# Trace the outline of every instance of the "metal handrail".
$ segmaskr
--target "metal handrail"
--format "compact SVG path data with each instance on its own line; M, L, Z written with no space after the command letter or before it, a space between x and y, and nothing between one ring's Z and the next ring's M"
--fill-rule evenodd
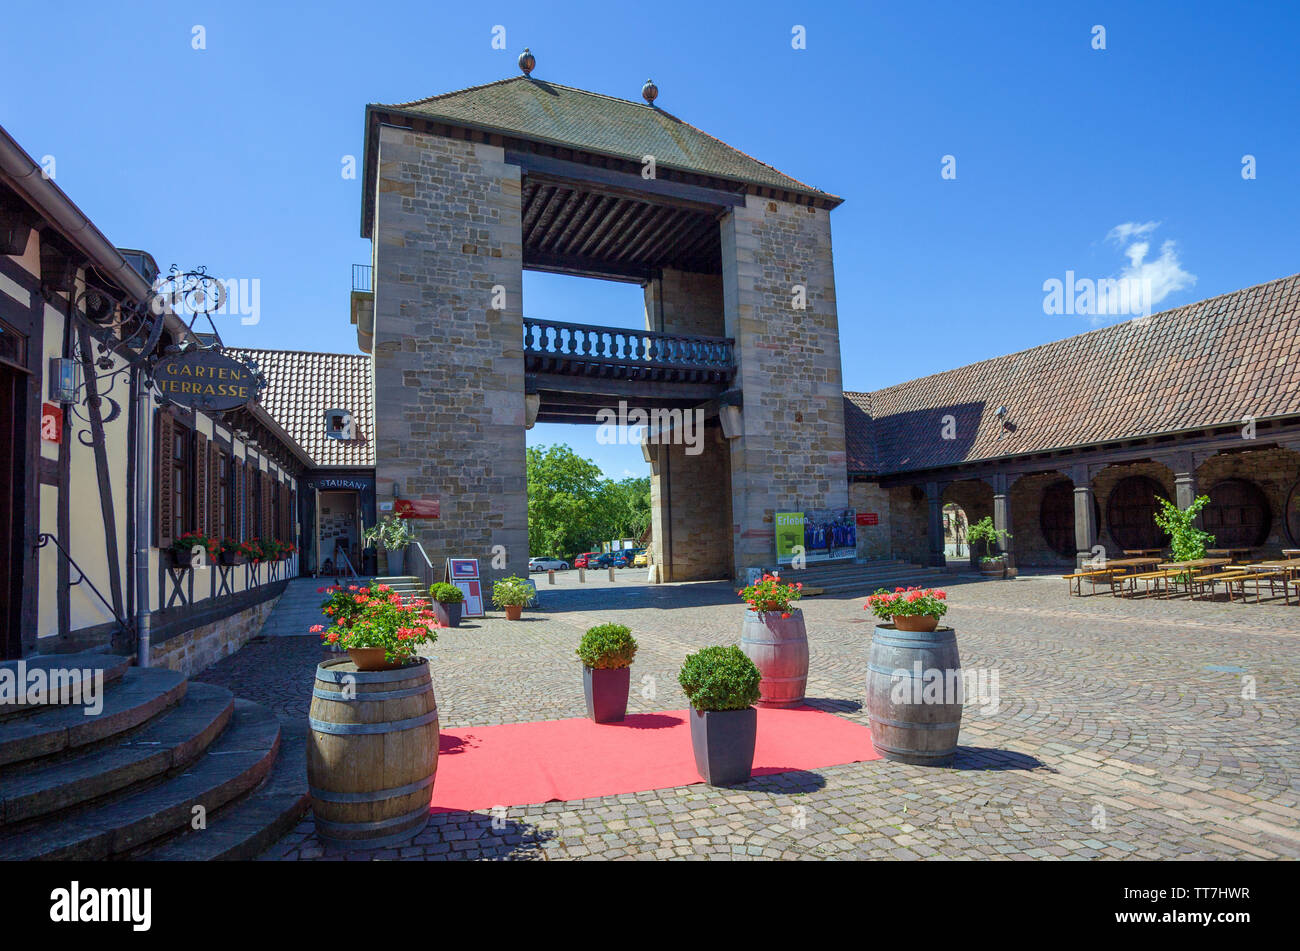
M434 570L433 564L426 551L418 540L413 540L410 544L416 548L420 557L416 564L417 570L421 580L422 586L427 590L434 582L433 574Z
M345 549L341 547L336 549L336 553L345 565L353 578L359 578L360 576L351 562ZM338 564L336 561L335 565L336 571L334 572L337 577L343 577L344 573L337 570Z
M132 629L129 623L119 615L114 607L103 595L53 534L49 533L41 533L38 538L37 550L44 548L51 542L67 561L70 567L76 570L78 576L76 580L69 581L69 588L85 583L104 606L124 634L131 635Z

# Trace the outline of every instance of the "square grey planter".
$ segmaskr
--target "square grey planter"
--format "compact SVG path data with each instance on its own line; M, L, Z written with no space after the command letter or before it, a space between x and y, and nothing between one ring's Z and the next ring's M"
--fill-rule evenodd
M462 614L463 602L440 602L435 600L431 602L431 609L439 624L444 627L454 628L460 625Z
M587 714L594 722L601 723L621 722L625 717L630 687L630 667L610 669L592 669L584 665L583 676Z
M730 786L748 781L751 777L756 738L757 711L753 706L739 710L717 711L701 711L691 707L689 712L692 743L697 770L702 779L713 786Z

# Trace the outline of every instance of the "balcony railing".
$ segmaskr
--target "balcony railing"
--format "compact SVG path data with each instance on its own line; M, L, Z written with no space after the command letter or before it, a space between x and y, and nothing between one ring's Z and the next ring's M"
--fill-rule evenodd
M525 318L523 328L526 368L531 372L688 382L729 382L735 375L734 339L728 338L621 329Z
M352 267L352 291L373 293L373 283L372 274L373 268L371 265L355 264Z

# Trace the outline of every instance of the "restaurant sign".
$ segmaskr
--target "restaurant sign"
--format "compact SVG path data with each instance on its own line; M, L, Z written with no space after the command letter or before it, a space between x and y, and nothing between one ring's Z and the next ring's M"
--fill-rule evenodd
M165 398L184 406L209 411L226 411L242 406L256 398L258 390L256 372L249 366L216 350L190 350L165 356L153 366L153 380Z

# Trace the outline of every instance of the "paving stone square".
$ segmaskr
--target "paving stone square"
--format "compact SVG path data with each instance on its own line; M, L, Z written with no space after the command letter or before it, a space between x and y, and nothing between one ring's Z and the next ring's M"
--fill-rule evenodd
M314 836L310 815L261 857L266 860L851 859L1292 859L1300 857L1300 677L1300 608L1271 604L1069 596L1056 575L987 583L957 575L946 585L963 666L998 673L997 707L967 697L957 759L947 768L908 766L882 760L762 777L728 790L700 784L579 801L540 803L511 809L495 822L490 812L436 814L412 843L390 849L349 853L325 849ZM584 585L569 571L550 587L540 575L541 607L510 623L498 611L446 631L423 651L430 658L442 723L449 728L584 716L581 670L573 649L586 627L614 620L629 625L639 641L629 712L650 712L686 706L675 676L684 655L704 645L737 643L743 614L731 585L719 582L648 586L639 572L620 572L616 583L590 573ZM315 664L324 656L315 639L278 628L277 616L297 622L320 581L294 581L263 634L291 635L260 638L199 676L271 707L300 729L307 712ZM810 648L809 704L863 724L866 663L873 623L861 597L804 600Z

